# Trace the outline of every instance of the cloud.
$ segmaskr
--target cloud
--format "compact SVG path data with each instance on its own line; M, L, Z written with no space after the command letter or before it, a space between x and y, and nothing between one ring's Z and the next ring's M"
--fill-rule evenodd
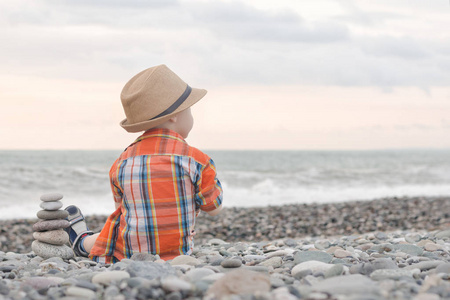
M362 18L373 18L367 25L355 25L352 19L329 17L313 20L306 15L301 15L292 9L262 10L240 1L227 2L221 1L151 1L135 0L131 2L113 1L67 1L45 0L32 2L18 0L0 3L0 40L4 42L0 48L0 73L6 74L90 80L123 81L133 74L151 65L166 63L181 74L188 74L193 82L209 85L300 85L377 86L388 92L397 86L416 86L426 90L431 86L447 86L450 81L450 75L447 71L450 63L447 41L449 36L448 32L423 29L429 35L418 35L409 26L429 25L415 16L406 16L403 10L394 15L390 6L380 6L374 11L360 10ZM407 22L392 28L383 23L387 19ZM350 7L343 16L349 15Z
M249 40L274 41L290 43L294 42L319 43L326 43L344 40L348 38L348 31L346 27L336 22L308 22L295 12L287 11L277 11L271 12L258 9L240 2L226 2L216 1L194 6L191 12L194 18L201 24L210 28L218 37L233 38L243 41Z
M404 37L384 36L382 37L377 37L363 38L360 40L361 44L361 49L368 54L378 57L395 57L405 59L411 59L413 60L422 59L430 56L430 52L425 48L417 41L410 37Z
M383 10L369 11L364 10L359 7L354 1L348 0L338 0L339 4L348 12L344 14L334 17L335 20L339 20L348 23L353 23L364 26L368 26L372 27L381 25L391 20L398 20L410 18L401 13L393 12Z
M119 9L128 8L138 9L145 8L149 8L170 6L178 4L178 0L97 0L93 1L87 0L43 0L51 5L68 6L77 6L100 7L110 9L121 8Z

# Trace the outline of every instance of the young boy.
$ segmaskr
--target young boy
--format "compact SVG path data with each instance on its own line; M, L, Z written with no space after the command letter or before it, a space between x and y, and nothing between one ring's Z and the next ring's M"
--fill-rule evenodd
M206 90L191 88L164 64L144 70L132 78L124 87L121 94L122 103L127 118L121 122L121 126L129 132L145 131L135 142L128 146L112 166L109 174L116 210L109 217L100 233L94 234L88 228L82 214L76 206L67 206L71 226L67 228L74 253L79 256L88 256L96 262L113 263L131 257L134 253L143 252L159 254L162 259L167 260L182 254L189 255L192 251L195 220L201 210L213 215L218 214L222 206L222 187L217 177L214 163L208 156L197 149L189 146L185 141L193 126L193 119L190 108L206 94Z

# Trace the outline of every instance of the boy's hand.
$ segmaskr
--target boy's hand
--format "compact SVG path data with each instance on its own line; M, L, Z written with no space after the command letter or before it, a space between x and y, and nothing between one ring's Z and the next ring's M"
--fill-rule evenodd
M222 208L222 205L221 205L215 209L211 211L207 212L210 216L215 216L219 214Z

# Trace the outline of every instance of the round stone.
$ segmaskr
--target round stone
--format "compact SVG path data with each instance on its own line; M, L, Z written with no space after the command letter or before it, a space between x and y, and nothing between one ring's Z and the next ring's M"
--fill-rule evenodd
M226 259L221 262L221 266L225 268L237 268L241 266L242 265L242 261L239 259Z
M24 281L25 284L32 287L36 289L43 289L48 288L54 286L58 286L59 282L55 280L50 278L40 277L28 277L30 278L26 278Z
M377 232L375 235L376 238L380 240L384 240L388 239L388 235L386 233L382 232Z
M435 244L436 243L428 242L430 243L425 244L424 249L427 251L435 251L440 249L439 245Z
M69 296L79 297L80 298L93 299L96 297L96 293L93 291L89 289L74 286L70 286L65 292L66 295Z
M446 263L444 263L439 265L436 269L436 273L449 273L450 275L450 262Z
M420 269L421 271L425 271L436 268L445 262L437 260L435 261L424 261L414 264L404 267L403 269L411 270L416 269Z
M60 257L64 259L69 259L73 257L73 252L71 248L65 245L53 245L45 243L36 240L32 242L32 249L36 255L37 255L45 259L53 257Z
M172 265L186 265L195 266L201 263L199 260L193 257L186 255L181 255L176 257L169 263Z
M282 249L284 250L279 250L272 252L270 252L266 254L266 258L270 258L278 256L281 257L291 254L295 251L294 250L288 251L290 250Z
M409 233L405 235L405 238L406 242L411 243L419 242L421 238L420 234L416 233Z
M338 249L334 252L334 256L338 258L352 257L352 253L351 253L348 251L340 249Z
M333 258L331 255L325 252L319 251L301 251L294 254L294 263L298 264L307 261L320 261L325 263L329 263Z
M395 250L403 252L411 255L418 256L423 254L423 249L420 247L414 245L408 244L395 244L397 245L393 245L393 247Z
M65 210L52 210L54 211L46 210L41 210L37 212L37 217L44 220L45 220L64 219L68 217L69 213Z
M33 230L36 231L46 231L58 229L66 228L70 226L70 223L66 220L60 219L58 220L48 220L40 221L34 224L33 226Z
M161 280L161 285L163 289L170 292L179 291L188 291L192 288L190 283L178 278L178 277L173 276L169 276L164 278Z
M56 210L60 209L63 205L64 204L60 201L52 201L50 202L42 202L40 205L41 208L45 210L55 211Z
M163 264L154 262L146 261L131 261L125 269L127 273L129 273L131 277L138 277L145 278L150 280L167 276L174 275L176 272L174 268L171 265L164 263ZM118 263L114 264L117 265Z
M354 275L339 276L335 276L318 282L314 284L312 288L317 291L326 292L332 295L340 295L339 299L381 299L378 296L380 288L376 283L367 277L363 275L359 274L352 274Z
M213 238L215 239L210 239L208 242L209 244L214 245L222 245L227 244L226 242L220 239L219 239Z
M48 202L57 201L62 199L63 197L63 195L59 193L49 193L42 195L40 198L41 201Z
M335 266L332 264L328 264L323 262L317 261L307 261L296 265L296 266L292 268L291 272L292 276L294 276L298 273L305 270L310 270L314 273L316 272L320 272L324 273L330 269Z
M342 264L336 264L325 272L324 276L326 277L324 278L330 278L332 277L341 275L344 271L344 268Z
M436 233L435 236L437 238L450 238L450 229L446 229L448 230L443 230Z
M41 242L42 242L55 245L63 245L69 243L69 236L66 231L62 230L50 230L52 231L38 232L34 232L33 234L33 238Z
M213 270L206 268L195 268L197 269L188 270L190 271L186 272L186 276L193 282L196 282L207 276L214 274L216 274Z
M124 271L108 271L106 272L98 273L92 277L92 283L97 284L109 285L111 283L121 281L119 280L130 278L130 274L128 272Z
M388 257L384 258L376 258L373 262L369 264L371 267L372 268L369 267L370 272L363 275L365 275L370 273L374 271L372 270L385 269L398 269L398 267L396 263L390 258L386 258Z
M260 263L259 264L259 265L269 267L277 268L281 266L282 264L282 258L280 257L272 257Z
M5 282L1 281L0 282L0 295L8 296L7 295L9 294L10 290L8 286Z
M249 271L244 269L240 269L229 272L216 281L213 285L211 285L207 292L207 297L214 299L218 299L231 298L232 295L251 295L257 292L263 294L269 292L271 287L270 280L268 275Z
M379 269L371 273L370 278L377 281L382 280L390 279L394 280L398 280L403 277L412 277L413 275L413 271L401 269Z
M327 240L318 240L314 243L314 247L317 249L322 250L326 249L330 247L330 242Z

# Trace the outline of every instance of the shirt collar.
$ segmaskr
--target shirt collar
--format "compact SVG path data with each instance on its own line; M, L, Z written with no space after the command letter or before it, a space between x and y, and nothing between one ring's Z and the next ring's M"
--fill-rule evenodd
M169 129L163 128L153 128L144 132L141 136L136 139L135 143L141 140L152 137L157 137L168 138L178 140L184 142L186 142L182 136L176 132Z

